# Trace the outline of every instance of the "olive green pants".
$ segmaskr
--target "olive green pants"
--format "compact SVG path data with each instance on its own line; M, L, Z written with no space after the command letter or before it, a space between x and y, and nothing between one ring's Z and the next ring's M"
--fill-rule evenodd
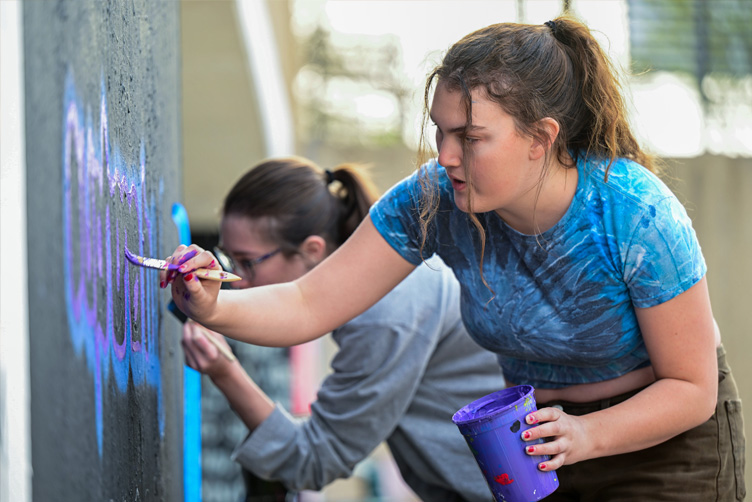
M714 415L706 422L661 444L644 450L585 461L557 469L560 486L554 493L545 498L545 502L566 501L597 502L626 501L661 501L682 502L743 501L746 494L744 477L745 463L745 443L741 402L736 385L725 357L722 345L718 350L719 385L717 406ZM579 416L600 410L624 401L640 390L636 390L613 398L591 403L573 403L558 401L538 404L538 408L559 405L568 414Z

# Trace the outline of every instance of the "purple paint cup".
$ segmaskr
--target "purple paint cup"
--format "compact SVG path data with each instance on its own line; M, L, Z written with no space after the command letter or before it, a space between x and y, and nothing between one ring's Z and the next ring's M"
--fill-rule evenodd
M537 467L539 463L549 459L549 456L527 455L526 446L543 443L542 439L526 442L521 439L521 434L531 427L524 422L526 415L537 409L535 400L533 387L529 385L519 385L495 392L481 398L463 407L453 415L452 420L462 433L480 468L497 502L530 502L542 499L556 490L559 485L555 471L540 471Z

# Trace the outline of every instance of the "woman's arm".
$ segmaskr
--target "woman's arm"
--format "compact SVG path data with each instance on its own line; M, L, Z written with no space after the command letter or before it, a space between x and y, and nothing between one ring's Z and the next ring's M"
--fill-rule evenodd
M615 406L580 417L573 417L553 408L545 408L528 415L528 423L543 422L540 426L530 430L529 440L545 437L555 437L554 441L535 446L528 453L535 455L553 455L552 460L545 462L546 470L588 459L645 449L665 441L706 421L712 414L716 404L718 383L716 349L721 340L712 315L706 281L705 277L687 291L664 303L650 308L637 309L638 320L656 378L655 382L631 398Z
M189 320L183 327L183 334L181 342L184 350L186 362L190 367L201 373L210 377L219 390L223 393L232 409L251 431L264 421L273 411L275 406L271 399L262 391L250 377L237 360L230 361L206 338L211 335L200 325ZM229 350L230 348L222 335L214 334L214 339Z
M183 312L202 324L229 337L253 344L271 346L290 346L314 339L355 317L374 304L410 273L416 267L399 255L381 236L371 222L367 217L353 235L329 257L301 278L293 282L239 290L219 290L217 283L200 280L189 272L200 267L219 268L212 254L204 251L186 261L172 284L173 298ZM170 259L174 264L193 249L180 247Z
M368 319L357 318L335 332L340 348L332 362L333 371L326 379L317 393L317 399L311 406L311 416L305 420L294 420L280 407L273 414L240 444L231 457L259 477L279 480L290 488L298 490L319 490L334 480L351 476L355 466L391 435L409 407L421 382L439 337L427 332L416 332L412 324L393 319L388 311L395 309L382 308L378 313L367 312ZM423 324L434 327L431 321Z

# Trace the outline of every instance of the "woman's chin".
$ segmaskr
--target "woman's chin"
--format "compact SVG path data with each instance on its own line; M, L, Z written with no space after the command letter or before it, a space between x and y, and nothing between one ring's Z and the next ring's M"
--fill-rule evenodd
M454 201L457 208L462 212L469 213L469 205L467 197L465 192L460 192L454 191Z

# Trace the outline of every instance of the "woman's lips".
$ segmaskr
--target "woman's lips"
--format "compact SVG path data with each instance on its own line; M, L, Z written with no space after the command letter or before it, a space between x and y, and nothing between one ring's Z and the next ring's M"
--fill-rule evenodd
M465 189L466 187L466 182L457 179L452 177L450 177L453 189L456 191L461 191Z

